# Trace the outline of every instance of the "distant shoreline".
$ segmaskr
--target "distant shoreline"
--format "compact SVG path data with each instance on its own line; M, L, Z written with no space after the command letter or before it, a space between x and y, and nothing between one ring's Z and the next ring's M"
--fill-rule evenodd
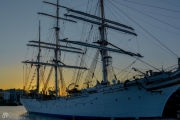
M1 100L0 102L0 106L19 106L21 104L15 103L17 102L11 101Z

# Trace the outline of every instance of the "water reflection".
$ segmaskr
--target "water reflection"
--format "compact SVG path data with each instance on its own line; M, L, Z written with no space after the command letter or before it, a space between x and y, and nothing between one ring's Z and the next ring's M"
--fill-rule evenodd
M33 114L26 113L21 115L18 117L22 120L65 120L65 119L54 117L47 116L34 114Z
M23 106L0 106L0 120L65 120L65 119L54 117L47 116L35 114L29 114L25 109Z

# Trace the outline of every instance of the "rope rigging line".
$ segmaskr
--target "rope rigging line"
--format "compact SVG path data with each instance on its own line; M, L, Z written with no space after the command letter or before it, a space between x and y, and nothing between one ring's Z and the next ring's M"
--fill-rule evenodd
M178 57L175 53L165 46L163 43L153 36L143 28L137 23L133 20L127 15L124 13L124 14L139 26L139 27L145 31L152 37L156 40L167 49L177 57ZM62 74L62 70L60 67L59 69L60 79L59 77L60 82L63 82L60 84L65 86L65 84L63 76L61 76ZM85 62L85 57L87 57L85 54L83 59L83 56L81 59L80 66L84 65L83 64L87 66L87 64ZM86 37L84 33L86 30L87 32L87 26L85 26L83 31L82 32L81 40L82 40ZM76 82L79 83L79 79L82 78L82 77L79 72L81 71L79 69L78 73L76 73L77 75ZM137 59L131 64L134 64L136 60L139 60L144 63L156 69L156 70L160 70L143 61L138 58L134 57L135 58ZM86 34L89 34L89 36L86 38L88 38L89 41L90 39L88 37L90 37L90 36L91 33L91 36L93 31L91 31ZM60 33L58 33L63 35L61 36L64 36L64 32L66 30L62 30L64 31ZM92 71L93 73L94 75L94 70L89 70L91 73L92 75ZM138 48L140 52L138 40L137 41L138 47ZM127 68L127 70L129 69L131 65L130 64ZM97 64L98 60L97 58L96 63L93 64ZM114 74L113 68L115 68L111 66L113 72ZM43 72L42 70L42 73L45 73L45 68ZM48 56L47 54L46 58L46 60ZM64 29L65 29L65 25L63 24L64 25ZM48 50L49 51L48 53L48 55L50 51ZM84 49L87 50L87 48ZM80 56L78 55L77 55L78 57ZM124 71L123 75L125 73ZM120 11L123 13L121 10ZM129 71L128 74L130 73ZM80 104L82 103L77 103ZM114 17L114 14L113 15ZM34 51L33 52L34 54ZM65 59L65 56L64 57ZM75 75L75 72L74 73ZM86 78L85 79L86 81Z
M94 73L96 68L97 63L99 54L99 50L97 50L97 51L94 58L92 62L89 70L84 80L84 83L87 83L88 81L92 81L93 77L94 77Z
M132 70L132 68L126 75L123 79L125 79L129 74ZM127 78L127 80L128 80L128 79Z
M59 73L59 78L60 84L59 82L60 90L62 96L66 94L66 88L64 78L62 72L62 68L58 67Z
M128 6L120 3L114 0L113 1L117 2L117 3L122 5L123 6L127 7L134 10L135 11L147 16L156 20L170 26L179 30L180 30L180 28L177 27L163 21L151 16L144 13L134 8ZM126 14L118 8L112 3L110 2L112 4L118 9L125 15L126 15L127 17L131 19L132 18L128 17L129 16Z
M125 43L124 41L126 40L122 41L125 37L126 35L125 33L120 40L118 37L111 33L108 34L110 34L117 39L127 47L133 51L135 51L135 50L128 46L127 43ZM116 44L119 45L121 43ZM128 42L130 40L126 41ZM132 38L131 37L131 39L132 39ZM122 40L121 41L121 39L122 39Z
M144 13L138 10L136 10L136 9L123 4L121 4L121 3L114 0L112 1L116 1L115 2L122 5L123 6L127 7L131 9L144 15L154 19L167 25L177 29L180 30L180 28L177 27L163 21L151 16ZM126 13L123 12L118 8L114 5L117 9L118 9L124 14ZM128 16L127 13L126 16ZM112 4L112 3L111 2L111 4ZM130 17L129 16L129 18L130 18Z
M44 73L45 73L46 66L44 66L44 69L41 69L41 71L40 71L40 82L42 83L43 82L43 86L44 86ZM43 61L48 58L49 52L50 52L50 50L47 50L44 52L44 55L43 55L44 56L44 60L43 60L43 57L42 57L41 61ZM52 34L49 34L51 32L50 29L48 30L48 35L46 41L49 40L48 38L51 37ZM38 51L36 51L36 54L39 54ZM51 25L52 23L50 23ZM52 18L51 21L52 21ZM30 74L30 71L29 74ZM39 15L38 15L39 16ZM48 52L49 51L49 52ZM48 52L48 53L47 52ZM34 56L34 55L33 55ZM32 82L31 83L32 83Z
M147 16L156 20L167 25L177 29L180 30L180 28L177 27L163 21L151 16L144 13L138 10L134 9L136 11Z
M26 83L25 84L26 87L28 83L28 79L29 79L30 75L32 69L28 68L27 64L26 64L26 73L25 74L26 74ZM27 73L27 69L29 69L28 73ZM27 75L27 74L29 74ZM35 70L36 70L36 69Z
M44 61L46 58L47 63L48 61L47 62L48 56L50 52L50 50L46 50L44 53L44 57L45 55L44 59L41 59L41 61ZM31 68L30 70L28 70L28 75L26 75L25 85L26 86L27 86L29 77L30 77L31 72ZM45 82L43 81L42 81L44 77L43 74L44 76L45 70L46 69L44 69L40 71L41 73L40 74L42 75L40 75L42 79L40 79L41 82ZM51 31L49 27L48 34L46 41L48 41L51 36L52 36L52 32ZM37 55L37 50L35 53L35 49L34 47L32 57L30 58L33 58L36 53ZM27 56L29 49L29 45L28 48L26 52L26 56L25 58L26 60ZM26 64L26 69L28 69L28 66ZM51 26L52 23L52 18L50 24ZM38 20L39 18L39 13L38 15ZM46 66L43 67L46 68ZM27 72L25 73L26 74L27 74ZM51 32L51 34L49 33ZM52 38L51 40L53 40ZM36 36L37 38L37 35Z
M140 18L133 16L131 13L131 16L145 23L157 28L165 31L173 34L180 35L180 34L167 30L160 27L154 25L143 20L139 19Z
M159 71L160 71L160 70L149 64L143 61L138 58L137 59L139 60L145 64L146 64L151 67ZM135 56L134 58L136 58ZM136 39L137 39L137 38L136 37ZM138 46L139 48L139 45ZM139 50L140 52L140 49Z
M124 1L133 3L146 6L152 7L165 10L169 11L174 12L180 13L180 11L178 11L170 9L160 7L146 4L132 1L128 0L124 0Z
M180 7L179 5L175 4L173 4L169 2L163 0L159 0L168 4L170 4L174 6Z
M43 90L46 91L47 89L48 84L53 70L53 66L52 68L51 66L50 71L47 78L43 87Z
M116 20L117 22L118 20L114 14L108 6L109 5L106 5L108 10L109 10L111 14L109 15L112 15Z
M29 85L28 90L29 90L34 79L36 72L36 68L35 70L32 77L30 82Z
M80 40L82 41L83 40L89 40L87 41L86 41L87 43L90 39L91 41L92 36L93 28L92 30L93 26L94 25L91 26L90 31L89 33L88 31L88 35L86 39L84 38L86 37L85 34L82 33L86 33L87 29L87 25L85 24L84 23L83 28ZM87 66L85 62L85 59L86 55L85 53L81 59L80 65L81 67L83 63L86 67ZM78 70L77 78L76 79L76 83L75 81L76 84L79 83L80 80L78 79L82 78L80 75L80 71L82 70ZM86 11L93 11L90 9L91 10L87 10L89 9L88 7ZM84 51L86 51L87 47L86 48L85 46ZM78 54L77 58L78 56L78 60L80 56Z
M138 58L137 59L142 62L151 67L159 71L162 71L157 68L149 64L142 60Z
M90 29L89 35L87 37L86 42L89 43L91 39L92 35L91 37L92 34L93 24ZM76 79L76 83L75 81L76 84L79 83L80 79L81 76L79 76L83 74L81 74L82 70L78 70L77 78ZM84 63L85 59L85 56L86 58L85 54L87 53L83 54L82 58L81 59L80 66L82 67L83 66L85 62ZM84 52L87 50L87 47L84 47Z
M108 75L107 73L108 76L108 80L114 80L113 79L117 80L116 75L115 75L113 70L112 63L109 63L108 67L107 68L108 73L107 71ZM109 82L110 82L111 81L109 81Z
M180 19L180 17L169 16L167 15L156 13L144 10L140 9L135 9L142 12L143 10L143 13L148 13L160 16L167 17L173 19L171 18L176 19Z
M156 45L163 50L174 56L174 54L173 54L162 46L161 46L157 44L146 36L142 34L139 30L137 30L142 36L146 38L146 40L148 40L152 42L152 43Z
M81 41L83 40L83 36L86 37L84 36L85 34L89 34L90 32L88 32L84 34L83 33L80 35L81 36ZM76 65L77 65L78 61L79 58L81 57L78 54L77 57L78 59L76 59ZM85 29L86 29L86 26L84 25L84 27L83 28L84 30L82 30L82 32L85 32L86 30ZM84 60L81 59L82 62L81 63L85 64L87 66L85 63ZM74 77L73 78L75 78L75 74L78 74L74 71L74 74L73 75ZM77 29L81 30L76 25ZM79 78L82 78L79 76ZM74 81L72 80L72 81ZM79 35L78 35L79 36ZM71 46L71 45L70 45ZM78 76L78 75L77 76Z
M153 38L157 41L163 46L176 56L177 59L179 57L171 50L160 41L156 38L150 33L136 22L126 14L121 10L118 8L116 7L118 6L116 6L111 2L110 2L112 5L119 10L127 17L131 20L142 29L147 33ZM116 1L117 3L122 4L120 3ZM113 1L114 1L115 0L113 0ZM128 7L128 6L127 5L127 7Z
M139 52L140 54L140 50L139 43L137 37L136 38L136 39L138 47Z
M82 4L72 8L70 9L74 9L84 5L88 3L90 3L88 2L90 1L86 2Z
M129 14L130 13L128 7L127 10L128 16ZM126 1L126 6L128 4ZM130 21L130 23L131 23L131 22ZM132 25L131 26L132 28Z
M123 77L122 76L126 73L124 72L128 72L127 71L137 60L137 59L130 64L130 65L123 69L123 73L120 75L121 76L117 78ZM121 73L120 71L117 75ZM130 73L129 71L128 74Z

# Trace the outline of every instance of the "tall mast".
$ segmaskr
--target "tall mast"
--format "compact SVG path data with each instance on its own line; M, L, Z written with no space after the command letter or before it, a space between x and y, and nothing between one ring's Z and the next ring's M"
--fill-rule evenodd
M30 44L27 44L27 46L39 47L39 52L37 57L37 61L31 61L25 60L27 61L22 61L22 63L36 64L37 66L37 84L36 88L37 94L39 91L39 73L40 65L42 65L53 66L55 70L55 91L54 91L56 95L56 99L57 99L59 94L58 85L58 78L57 69L58 67L62 67L78 69L83 69L87 70L87 68L83 67L74 66L66 65L59 63L61 58L61 51L72 52L72 53L85 54L79 48L71 47L60 45L58 44L59 38L59 29L60 31L59 25L59 21L57 20L61 19L67 21L76 23L76 21L71 20L59 17L59 7L63 7L59 5L59 0L57 0L57 4L52 3L43 1L45 3L53 5L57 7L56 12L56 16L48 14L39 12L37 13L39 14L47 16L54 18L56 18L56 26L54 27L56 36L56 42L55 44L42 42L40 40L40 21L39 24L39 41L29 41ZM50 63L40 62L40 54L41 50L40 48L53 49L54 51L54 55L53 64ZM63 49L59 48L61 47L68 48L69 48L74 50ZM38 45L35 43L39 43ZM57 54L60 53L59 55ZM61 73L60 74L61 76Z
M58 46L59 32L59 26L58 28L59 24L58 18L59 16L59 9L58 4L59 6L59 0L57 0L57 4L56 17L57 17L56 22L56 28L55 26L56 34L56 44L55 57L55 61L54 61L56 65L59 63L58 62ZM57 67L58 66L55 66L55 85L56 99L58 98L58 80Z
M38 94L39 92L39 75L40 63L39 65L40 59L40 50L41 52L40 47L40 38L41 40L40 35L41 37L40 32L41 28L40 27L40 20L39 23L39 45L38 50L39 48L38 52L37 63L38 61L37 70L37 88L36 89Z
M60 40L63 42L65 42L79 45L89 47L96 48L100 49L102 65L102 76L103 80L102 80L101 84L107 85L108 83L108 70L107 72L108 67L110 64L112 57L110 56L108 56L108 51L111 51L120 53L125 54L130 56L134 56L143 57L138 52L137 54L130 52L124 50L112 44L107 41L106 31L106 27L112 29L122 32L126 34L128 34L136 36L138 35L132 30L134 30L133 28L123 24L113 21L106 19L105 20L104 4L104 0L99 0L99 6L100 16L93 15L80 11L75 10L68 8L68 11L75 13L82 16L78 16L73 14L65 14L66 17L74 18L79 20L94 24L99 25L100 37L98 41L93 43L99 44L98 46L93 44L90 44L82 42L65 40ZM108 44L116 48L117 49L108 48L107 46ZM88 17L91 18L91 19L86 18ZM107 24L105 23L110 23L110 26L109 24ZM111 26L112 23L114 25L112 26ZM93 19L97 19L95 20L91 20ZM95 21L98 20L100 21Z
M102 70L103 74L103 83L107 83L108 79L107 81L107 64L106 63L108 62L106 58L107 55L108 57L107 50L101 50L102 62L102 66L103 72ZM105 28L102 24L100 27L100 38L101 36L100 41L101 44L99 45L103 46L107 46L106 41L107 41L105 37ZM104 11L104 7L103 0L99 0L100 4L101 16L102 20L101 21L103 25L105 23L104 19L105 19Z

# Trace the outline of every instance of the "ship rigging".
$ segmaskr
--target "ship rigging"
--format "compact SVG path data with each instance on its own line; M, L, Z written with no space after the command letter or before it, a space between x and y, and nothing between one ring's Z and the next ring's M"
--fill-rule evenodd
M109 117L107 118L133 117L137 118L142 117L161 117L166 102L171 94L180 87L180 59L178 59L178 65L174 66L170 69L161 69L154 67L142 60L143 56L140 52L132 52L122 49L118 44L114 44L112 38L108 37L110 29L121 35L123 34L129 36L128 41L138 36L135 30L130 26L105 18L105 0L99 0L94 8L95 15L91 14L92 8L87 7L87 12L76 10L72 8L59 5L59 0L57 0L56 4L54 3L44 1L44 3L56 7L56 15L53 15L42 12L38 12L38 14L55 19L54 30L54 41L49 43L41 40L41 32L40 21L39 24L39 41L31 40L27 46L38 48L38 54L35 61L33 60L26 60L22 62L26 64L36 65L36 69L33 75L37 74L36 89L34 90L30 90L33 77L28 88L31 94L22 96L21 101L28 112L71 117L73 116L82 117ZM77 40L67 37L61 32L62 27L59 22L63 22L64 27L67 22L71 30L71 24L78 24L78 22L83 22L81 37ZM119 65L122 60L118 58L114 68L113 66L114 58L118 56L125 56L129 57L127 63L132 57L131 64L122 71L128 70L131 66L134 72L130 71L125 75L123 81L121 75L118 79L114 69ZM132 67L137 61L140 61L150 67L156 69L156 71L151 70L141 71L141 69ZM43 56L42 51L47 50L52 51L53 55L46 60L39 59ZM135 24L144 30L148 34L156 40L171 53L179 57L156 38L135 22ZM68 83L64 79L64 70L65 69L69 78L71 75L73 80ZM53 74L54 78L54 87L48 87L50 79ZM99 74L97 77L97 66L100 62L101 65ZM46 76L46 81L44 81L45 75L45 71L49 66L49 72ZM68 12L63 13L64 17L60 17L60 9ZM132 78L126 76L132 72L133 74ZM67 73L68 70L71 70L74 74ZM94 0L91 5L89 0L88 4L93 6ZM115 5L113 3L107 0L111 5ZM73 61L76 65L69 64ZM64 59L69 57L70 61ZM131 107L131 109L127 109L128 106ZM140 73L140 75L134 74L135 73ZM119 2L112 0L118 4ZM76 26L78 30L80 26ZM94 51L95 55L91 55ZM43 81L43 85L39 84ZM24 89L28 89L26 85ZM76 30L71 33L74 34ZM77 59L75 59L74 54Z

